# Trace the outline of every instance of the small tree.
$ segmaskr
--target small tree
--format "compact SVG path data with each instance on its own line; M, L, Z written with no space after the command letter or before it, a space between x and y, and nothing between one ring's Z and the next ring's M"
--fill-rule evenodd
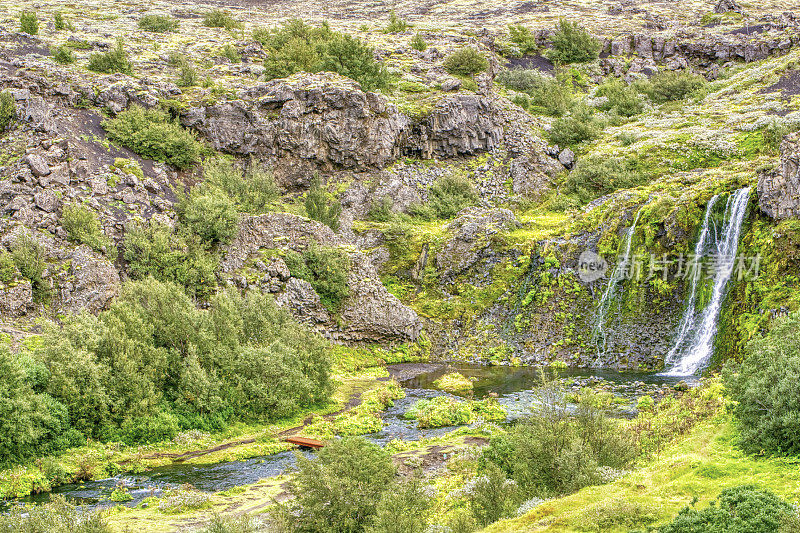
M320 451L315 459L309 459L297 453L298 472L290 482L290 491L295 497L292 506L294 510L292 519L298 531L313 531L319 533L345 533L362 531L373 521L384 493L392 489L396 470L389 455L378 446L360 437L346 437L340 440L334 440Z
M17 113L16 104L13 95L8 91L2 91L0 94L0 133L5 131L17 117Z
M145 31L159 33L176 32L179 26L179 21L171 17L162 15L146 15L139 20L138 25L139 28Z
M118 38L113 49L105 53L95 53L90 56L87 68L94 72L110 74L113 73L122 73L132 75L132 66L124 49L124 42L122 38Z
M23 11L20 16L20 30L25 33L32 35L37 35L39 31L39 25L37 16L35 12L29 11Z
M549 57L552 61L562 63L578 63L590 61L598 57L601 46L598 40L592 36L582 27L575 22L570 22L562 18L559 23L558 29L551 38L552 48L549 53Z
M413 37L411 41L411 45L412 49L422 52L427 49L427 43L420 33L416 33L414 37Z
M406 31L411 26L405 21L397 16L396 12L392 10L389 23L384 29L384 33L401 33Z
M485 56L480 53L474 48L470 46L465 46L451 53L445 60L443 66L451 75L467 77L475 75L486 70L489 65L488 61Z
M112 247L110 241L105 237L99 220L95 212L86 206L79 203L74 203L64 207L62 212L61 223L67 233L69 240L76 243L85 244L97 251L105 251L112 259L116 259L116 249Z
M317 176L312 182L312 185L306 196L305 203L306 212L309 218L316 220L325 224L335 231L339 229L340 224L339 219L342 207L339 201L331 201L329 200L327 191L323 188L321 179Z
M71 64L75 62L76 58L74 52L67 46L62 45L51 51L51 53L53 58L57 63L62 64Z

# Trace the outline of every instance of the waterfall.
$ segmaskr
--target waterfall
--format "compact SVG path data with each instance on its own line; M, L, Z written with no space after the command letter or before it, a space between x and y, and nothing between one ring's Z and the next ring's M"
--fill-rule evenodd
M592 339L598 348L598 355L602 355L605 351L606 343L605 320L619 284L625 277L629 262L633 238L641 211L641 207L637 212L632 225L626 232L623 242L624 253L615 266L610 277L595 314L595 323L593 329Z
M735 266L741 229L745 217L750 194L750 187L736 191L727 201L722 228L719 232L711 216L712 210L719 199L716 195L710 200L706 210L700 234L694 252L694 256L701 268L694 270L690 282L691 287L685 310L678 328L675 344L665 359L665 366L669 365L669 369L661 374L673 376L691 376L708 363L713 351L713 341L717 328L717 322L726 291L727 284ZM702 265L700 259L711 257L715 260L715 267L711 295L708 302L702 310L697 309L698 288L702 277Z

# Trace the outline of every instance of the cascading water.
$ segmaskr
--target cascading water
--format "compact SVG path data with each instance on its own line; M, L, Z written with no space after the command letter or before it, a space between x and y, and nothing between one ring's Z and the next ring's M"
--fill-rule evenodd
M711 357L713 349L713 341L717 328L717 322L726 291L727 284L734 269L742 225L745 218L750 195L750 187L736 191L727 201L722 229L718 231L711 215L713 209L720 197L714 196L710 201L706 210L700 234L694 251L696 264L702 266L700 260L704 258L713 258L715 262L714 274L711 294L708 302L702 310L697 309L698 288L702 277L702 267L693 270L690 282L691 287L685 310L678 329L675 343L664 361L670 368L661 374L671 376L691 376L706 365Z
M592 339L598 349L599 356L605 352L606 343L605 320L615 296L618 285L625 277L630 259L633 238L641 211L640 208L635 215L633 223L626 233L623 242L624 253L615 266L610 277L595 314L595 321Z

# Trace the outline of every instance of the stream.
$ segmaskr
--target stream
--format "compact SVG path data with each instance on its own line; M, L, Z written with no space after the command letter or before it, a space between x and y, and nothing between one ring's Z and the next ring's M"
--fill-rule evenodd
M417 400L451 394L437 389L432 383L446 373L456 371L473 380L473 390L460 396L480 399L497 394L497 401L507 409L509 421L525 415L536 400L536 388L541 382L541 370L536 367L485 366L465 364L391 365L390 371L397 376L406 393L406 397L398 400L382 414L384 426L382 432L364 436L382 446L394 439L412 441L440 436L457 429L453 427L418 429L415 422L402 417ZM60 494L77 503L91 508L111 504L108 498L116 486L124 484L133 499L123 504L130 506L136 505L147 497L160 495L164 490L189 484L202 491L215 492L255 483L262 479L280 475L292 469L296 462L294 452L284 451L276 454L237 461L208 464L188 464L182 463L153 468L141 474L122 474L106 479L61 485L48 492L32 495L18 500L27 503L40 503L48 501L51 494ZM622 372L598 370L559 370L559 376L573 381L572 388L576 390L588 383L603 383L617 395L631 399L658 391L659 387L668 387L677 382L679 378L650 373ZM624 416L635 414L622 408L617 415ZM412 377L403 378L404 371L410 368ZM0 500L0 511L4 504Z

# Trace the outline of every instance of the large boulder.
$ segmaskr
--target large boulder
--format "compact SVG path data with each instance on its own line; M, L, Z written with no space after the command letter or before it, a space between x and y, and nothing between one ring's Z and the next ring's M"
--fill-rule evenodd
M121 283L119 273L113 264L103 257L84 246L78 246L71 255L67 263L69 268L65 279L59 281L61 296L60 308L70 312L77 313L85 310L94 313L106 309L119 292Z
M759 206L764 213L776 219L784 219L800 216L800 132L786 136L783 140L780 149L780 165L779 169L761 175L758 182L758 187Z
M327 337L341 343L380 342L401 342L417 339L421 330L421 323L415 312L404 305L384 287L371 260L361 252L349 251L351 265L347 282L350 293L337 317L331 316L321 304L320 298L308 282L292 277L287 279L286 266L264 265L260 274L250 272L246 275L240 275L242 270L248 268L249 260L255 257L260 249L273 249L301 251L314 242L329 246L347 246L328 227L318 222L286 213L272 213L264 215L244 217L241 221L238 235L225 251L220 269L233 281L243 286L255 286L276 294L276 302L288 309L300 320L310 324ZM260 275L263 279L254 281Z

